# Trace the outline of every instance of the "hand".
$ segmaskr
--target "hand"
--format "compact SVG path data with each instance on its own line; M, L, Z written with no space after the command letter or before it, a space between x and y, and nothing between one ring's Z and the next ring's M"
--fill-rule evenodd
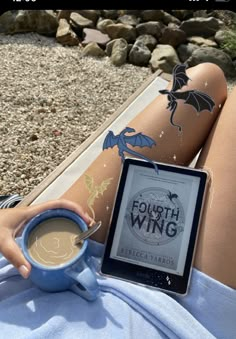
M63 208L69 209L78 214L82 217L87 224L91 224L92 220L86 213L84 213L81 206L75 203L68 200L60 199L38 204L39 205L26 206L4 209L0 210L0 251L6 259L14 265L18 269L20 273L24 278L28 278L31 269L31 265L26 259L15 241L15 237L20 235L22 231L25 224L32 218L36 215L48 209Z

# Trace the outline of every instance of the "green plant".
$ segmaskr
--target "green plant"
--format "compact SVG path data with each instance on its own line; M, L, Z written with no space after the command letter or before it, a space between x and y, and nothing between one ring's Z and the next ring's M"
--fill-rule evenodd
M220 45L220 47L233 57L236 57L236 25L234 25L224 31L224 40Z

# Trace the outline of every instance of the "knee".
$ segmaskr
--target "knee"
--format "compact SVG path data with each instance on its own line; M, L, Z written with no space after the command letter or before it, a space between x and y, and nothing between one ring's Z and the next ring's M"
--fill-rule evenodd
M226 79L223 71L217 64L209 62L204 62L190 68L191 69L200 74L202 74L206 76L204 77L209 76L214 77L221 78L222 82L226 83Z
M189 70L193 70L200 73L207 75L207 74L215 76L216 75L222 77L223 80L226 81L224 73L222 69L217 65L211 62L203 62L195 66L189 68Z
M195 67L199 67L198 66L202 68L202 72L209 73L213 75L213 76L217 76L222 78L222 79L226 84L226 80L224 72L217 64L209 62L204 62L206 63L201 63L197 66Z
M227 81L224 74L223 70L217 65L213 63L207 62L203 63L201 63L193 67L189 68L189 73L191 78L193 79L197 79L202 82L203 81L209 84L213 93L218 93L222 99L227 97Z

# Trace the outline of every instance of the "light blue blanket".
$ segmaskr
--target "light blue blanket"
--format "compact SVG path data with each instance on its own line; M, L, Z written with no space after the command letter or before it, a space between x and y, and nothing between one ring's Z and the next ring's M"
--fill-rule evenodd
M159 338L235 338L236 330L235 318L236 310L236 291L229 288L202 274L196 270L193 270L191 287L187 297L175 299L162 292L150 289L115 279L101 277L98 273L97 276L101 291L99 298L94 302L88 302L69 291L58 293L47 293L38 289L28 280L24 280L12 266L4 258L0 258L0 338L18 339L23 338L61 338L65 339L82 338L120 339ZM99 270L100 258L102 254L103 246L94 242L90 241L89 246L90 255L89 264L95 272Z

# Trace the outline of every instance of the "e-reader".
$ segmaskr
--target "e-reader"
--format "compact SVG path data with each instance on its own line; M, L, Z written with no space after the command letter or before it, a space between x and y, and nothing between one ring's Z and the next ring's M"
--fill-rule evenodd
M149 287L163 290L167 292L183 295L187 294L194 254L204 201L209 180L209 174L203 170L155 162L158 167L158 174L155 170L153 164L147 161L131 158L126 158L123 163L111 218L110 226L105 246L100 274L113 277Z

